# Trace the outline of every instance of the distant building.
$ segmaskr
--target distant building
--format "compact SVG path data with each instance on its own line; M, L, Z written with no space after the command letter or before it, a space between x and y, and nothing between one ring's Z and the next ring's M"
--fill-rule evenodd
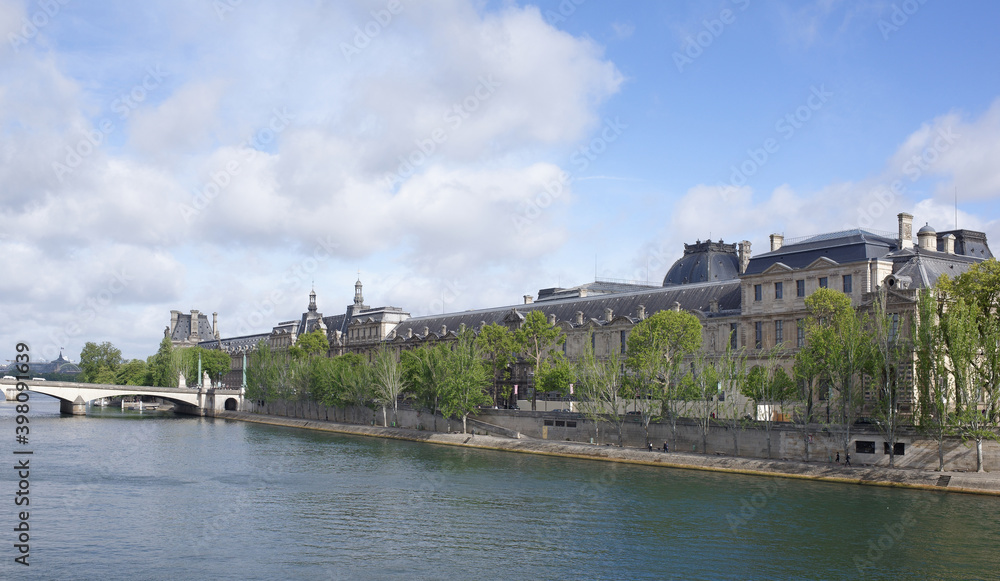
M308 308L299 319L276 324L270 333L219 339L215 318L211 327L196 310L189 316L172 310L170 335L176 344L194 344L225 350L233 356L232 370L223 382L237 386L241 380L243 355L262 341L279 350L293 345L299 335L319 329L327 333L331 356L349 352L368 353L382 344L403 350L455 339L463 328L477 330L491 323L517 329L529 311L538 310L567 334L563 352L571 359L580 356L589 340L597 356L624 351L629 332L634 325L657 312L670 309L692 312L703 325L703 348L710 356L732 348L747 348L753 365L755 355L777 348L783 365L790 371L794 355L804 344L805 298L819 288L829 288L847 294L856 308L870 308L875 291L884 285L890 293L889 310L899 323L900 332L907 333L915 310L917 290L932 286L941 275L954 276L992 256L984 233L964 229L937 233L929 224L921 228L915 245L912 236L912 215L900 213L897 233L857 229L786 240L779 233L770 236L770 251L752 257L750 241L733 244L708 240L684 245L684 254L668 269L661 286L625 281L597 281L570 288L539 289L537 299L525 294L523 303L436 315L412 317L400 307L370 307L364 304L361 280L356 281L354 301L341 315L325 316L317 310L315 291L310 292ZM528 381L526 366L515 366L511 383L525 385ZM904 414L912 411L913 397L902 402ZM912 369L903 369L899 377L912 378ZM196 337L190 321L199 321Z

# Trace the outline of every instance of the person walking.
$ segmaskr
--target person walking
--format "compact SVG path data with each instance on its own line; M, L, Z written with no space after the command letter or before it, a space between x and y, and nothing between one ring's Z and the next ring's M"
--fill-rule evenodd
M663 452L669 452L669 448L667 443L665 440L663 443Z
M839 450L836 455L836 461L839 465L840 461L840 457Z
M651 452L653 448L651 442L646 441L648 442L647 443L648 451Z
M845 466L851 466L850 459L850 455L848 452L846 455L846 459Z

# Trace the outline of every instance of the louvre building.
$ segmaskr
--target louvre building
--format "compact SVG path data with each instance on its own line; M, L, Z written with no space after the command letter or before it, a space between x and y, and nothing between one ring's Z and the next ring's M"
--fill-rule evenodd
M992 258L984 232L966 230L936 231L928 223L919 229L915 243L912 234L912 215L900 213L897 233L855 229L785 240L781 234L771 234L769 251L752 256L749 241L733 244L709 240L684 245L683 253L665 274L662 286L603 280L568 288L547 288L526 296L521 303L443 314L412 317L403 308L390 306L370 307L364 303L361 280L356 281L354 301L342 313L327 317L318 311L315 291L310 293L307 310L297 319L277 323L269 333L227 338L219 337L217 321L209 325L206 317L193 310L190 316L174 311L166 334L179 343L221 349L233 355L232 370L222 382L233 386L241 384L243 355L263 340L275 348L288 348L301 335L320 329L328 336L331 356L349 352L366 353L383 343L405 350L434 342L454 340L462 329L477 329L496 322L515 330L530 311L538 310L566 333L565 352L569 358L578 357L589 340L598 356L624 350L629 332L636 323L657 312L668 309L688 311L699 319L703 328L703 348L710 354L745 346L751 354L778 348L789 366L796 350L805 344L801 323L807 317L805 298L820 287L844 292L856 307L870 305L872 293L882 285L889 287L889 309L905 328L915 307L917 290L932 286L941 275L956 276L978 262ZM524 383L526 370L516 367L511 383Z

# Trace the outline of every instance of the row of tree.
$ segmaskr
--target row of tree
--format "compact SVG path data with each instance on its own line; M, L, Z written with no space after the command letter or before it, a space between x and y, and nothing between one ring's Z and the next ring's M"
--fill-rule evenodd
M96 343L86 342L80 354L81 374L77 381L88 383L164 387L178 387L180 373L184 375L189 386L199 384L198 371L200 359L202 372L208 372L211 378L217 379L230 370L230 356L222 351L195 347L174 349L169 338L164 337L156 354L149 356L145 361L141 359L124 360L120 350L109 342Z

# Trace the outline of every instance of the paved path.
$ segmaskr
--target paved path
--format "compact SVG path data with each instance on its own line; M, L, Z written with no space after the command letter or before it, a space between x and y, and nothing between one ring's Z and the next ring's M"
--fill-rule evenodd
M849 467L821 462L803 462L655 451L571 442L561 442L524 438L518 439L456 433L440 433L401 428L357 425L238 412L221 412L215 417L274 425L350 434L527 453L678 468L807 479L834 482L982 494L1000 495L1000 474L988 473L945 472L879 467Z

